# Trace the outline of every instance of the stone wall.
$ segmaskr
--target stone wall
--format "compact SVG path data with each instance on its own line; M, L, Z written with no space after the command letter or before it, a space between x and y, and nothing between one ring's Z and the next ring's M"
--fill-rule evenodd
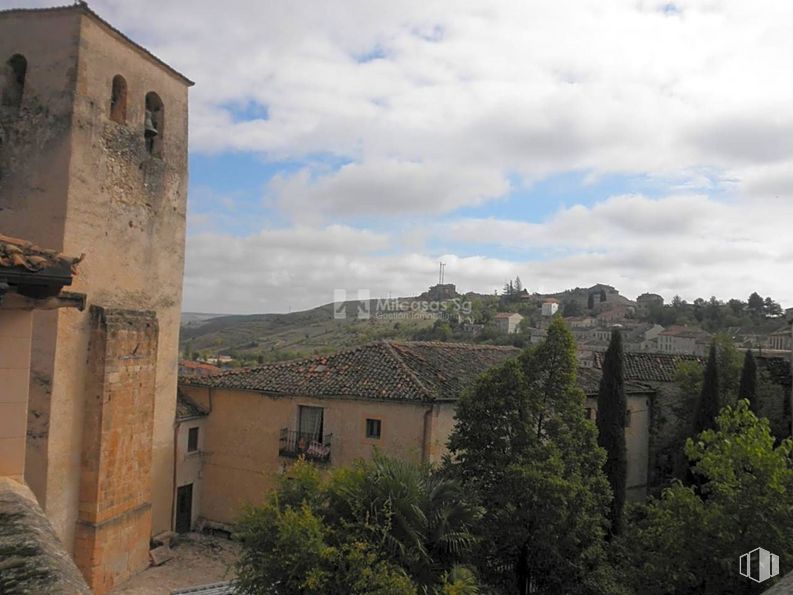
M103 593L128 576L148 566L149 537L151 533L151 446L154 412L154 392L157 358L158 328L155 313L106 309L92 305L88 360L80 490L80 509L74 550L76 563L95 592Z
M0 65L17 53L25 56L28 66L21 106L0 111L0 228L4 233L23 237L43 246L76 255L86 255L72 289L87 295L88 304L121 309L156 311L159 333L151 457L153 533L170 529L173 486L173 423L175 407L179 322L183 270L187 182L187 82L78 4L49 10L25 10L0 13ZM72 547L80 506L80 452L83 440L84 391L87 381L85 364L91 325L87 311L35 312L31 365L26 468L26 477L67 549ZM165 124L161 132L162 150L157 156L146 153L144 137L144 97L154 91L165 106ZM126 121L116 122L110 118L112 80L120 74L127 82Z

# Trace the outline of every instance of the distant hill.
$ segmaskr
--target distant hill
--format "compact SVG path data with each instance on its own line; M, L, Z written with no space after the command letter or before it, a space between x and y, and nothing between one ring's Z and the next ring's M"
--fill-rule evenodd
M696 299L692 304L676 298L669 304L655 303L640 310L635 302L623 296L612 286L599 284L586 288L575 288L553 294L530 294L523 289L514 290L518 279L500 295L484 295L471 292L460 295L452 284L434 286L417 297L395 298L399 304L411 306L404 315L375 308L382 300L370 300L371 319L362 320L357 317L359 302L351 301L343 303L346 315L342 320L334 318L334 304L327 304L308 310L284 314L225 315L203 313L183 313L180 343L183 354L204 356L229 355L239 364L247 365L259 361L276 361L332 352L379 339L461 341L523 346L532 338L528 331L507 336L499 333L493 320L497 312L516 312L524 316L524 326L537 327L541 321L540 306L546 299L553 298L559 303L559 312L565 316L593 315L615 309L624 311L620 315L632 320L659 324L663 326L684 325L714 333L725 333L742 347L763 345L768 334L783 325L781 307L772 300L753 293L749 301L734 299L728 301ZM428 303L467 305L459 321L476 323L479 329L476 333L464 324L446 324L433 318L410 317L412 306Z
M256 359L260 356L266 361L277 359L286 359L319 353L327 353L343 348L383 338L410 339L417 330L430 327L434 324L434 320L398 320L373 318L359 321L356 317L358 302L345 302L347 318L343 320L334 319L333 304L326 304L310 310L283 314L221 315L188 314L183 317L180 340L183 351L187 353L199 352L205 355L228 354L238 359Z
M223 314L197 313L193 312L181 312L181 326L191 325L195 325L203 323L211 319L223 316Z

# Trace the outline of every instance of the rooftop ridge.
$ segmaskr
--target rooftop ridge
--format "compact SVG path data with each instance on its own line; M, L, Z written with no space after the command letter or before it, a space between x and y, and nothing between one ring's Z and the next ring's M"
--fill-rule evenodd
M418 386L422 392L424 392L427 398L432 398L433 396L432 392L422 383L415 373L407 364L400 353L398 353L399 349L395 345L397 344L387 341L383 341L392 357L396 360L398 364L403 370Z
M437 347L473 350L486 350L510 352L516 352L521 350L513 346L505 345L489 345L481 344L435 341L398 341L387 339L382 339L346 348L327 354L318 354L296 359L265 363L234 369L227 369L212 375L211 377L228 376L275 367L289 367L327 359L335 356L344 355L384 345Z
M400 342L380 340L329 354L283 362L275 362L221 373L198 376L184 376L179 379L182 386L200 386L209 388L247 390L273 395L295 395L420 402L456 400L462 388L479 374L517 354L519 350L511 347L432 342Z

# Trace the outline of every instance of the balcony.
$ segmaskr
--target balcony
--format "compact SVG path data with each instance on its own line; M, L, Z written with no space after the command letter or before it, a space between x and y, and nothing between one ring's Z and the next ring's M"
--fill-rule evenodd
M314 462L325 463L330 461L331 452L332 434L325 435L320 442L315 434L289 430L287 427L280 430L279 445L279 456L294 458L302 456L307 460Z

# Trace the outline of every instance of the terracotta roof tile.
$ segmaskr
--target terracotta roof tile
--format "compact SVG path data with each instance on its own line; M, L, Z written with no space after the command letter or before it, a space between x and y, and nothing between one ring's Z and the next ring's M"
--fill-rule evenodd
M207 415L207 411L202 408L186 395L177 389L176 419L183 419L203 416Z
M698 356L690 355L655 353L624 353L624 373L626 381L651 382L673 382L678 364L683 361L693 361L704 365L705 359ZM600 369L605 355L604 353L594 352L594 367Z
M6 269L36 273L47 269L62 268L66 274L75 275L77 265L84 257L74 258L66 257L53 250L43 249L27 241L0 234L0 269Z
M184 377L180 379L181 384L256 391L270 394L357 398L401 401L453 400L458 398L461 392L483 372L521 352L513 347L434 342L396 342L380 341L329 355L293 361L275 363L203 377Z

